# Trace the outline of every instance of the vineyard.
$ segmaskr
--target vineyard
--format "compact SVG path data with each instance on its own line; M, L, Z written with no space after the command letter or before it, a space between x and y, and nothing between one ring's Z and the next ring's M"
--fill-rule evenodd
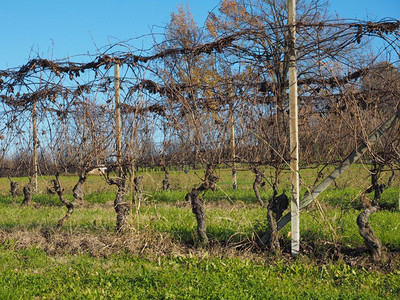
M380 202L382 209L370 218L371 226L387 250L385 263L373 261L367 252L357 226L356 219L362 208L359 185L369 185L369 173L365 166L356 165L337 181L337 187L330 188L321 195L319 203L301 214L301 254L296 260L290 257L290 228L284 227L280 233L281 255L257 245L258 236L266 231L266 209L258 203L252 188L254 178L251 171L238 170L238 190L231 190L231 170L226 168L216 170L219 180L216 190L208 192L204 197L209 242L206 247L200 245L196 230L196 221L191 210L191 206L184 198L188 188L201 182L200 171L170 171L171 191L162 191L163 172L140 168L138 175L143 177L143 200L139 207L135 207L128 222L129 229L123 234L115 234L114 188L104 186L104 181L97 175L90 175L83 187L86 193L84 203L74 203L75 209L69 220L56 232L58 220L65 215L65 209L57 195L37 194L33 197L31 206L22 206L23 194L14 199L8 194L9 179L1 179L0 228L1 295L10 298L42 296L62 298L79 297L121 297L132 295L142 298L228 297L261 298L315 296L337 298L396 298L400 294L398 248L400 243L398 209L398 188L390 187L383 192ZM78 176L61 176L60 180L65 189L66 199L73 200L72 190ZM307 169L300 174L309 184L319 170ZM273 195L270 188L260 188L261 199L270 199ZM44 190L52 177L43 176L39 180L39 190ZM28 183L28 178L16 178L21 186ZM287 178L288 172L284 171L281 178ZM310 282L310 276L320 283ZM282 189L291 188L284 184Z
M12 283L21 287L19 297L39 295L28 281L33 279L42 290L49 284L45 273L60 274L45 295L52 298L66 285L65 298L76 295L122 297L126 288L135 289L138 294L152 298L219 297L261 297L256 286L280 275L282 280L262 292L265 298L288 296L281 288L294 279L304 296L331 295L335 298L354 297L358 285L364 286L363 297L398 297L400 289L398 282L400 238L398 233L400 162L400 72L398 62L400 55L400 21L388 19L377 22L333 19L320 1L300 1L297 12L296 35L300 185L300 258L290 257L290 223L291 157L289 137L289 48L286 1L221 1L218 12L209 15L204 28L198 27L190 13L182 8L172 15L161 41L157 36L151 49L138 49L127 41L107 46L94 55L56 60L37 57L29 60L25 65L0 71L0 253L2 286ZM308 275L328 285L328 290L312 290L302 283ZM72 261L78 266L68 269L67 264L51 262L47 268L42 263L48 256ZM231 284L241 286L235 292L232 285L215 294L230 273L233 277ZM100 261L113 258L108 268L102 269ZM202 275L211 281L202 288L199 279ZM175 285L177 294L167 295ZM157 289L157 282L163 282L164 289ZM136 271L130 257L140 266ZM0 289L0 295L12 295ZM84 291L86 283L93 287Z

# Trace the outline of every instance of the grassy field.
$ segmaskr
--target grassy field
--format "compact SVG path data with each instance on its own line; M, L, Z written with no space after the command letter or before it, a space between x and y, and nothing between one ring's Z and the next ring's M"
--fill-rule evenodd
M35 195L32 207L21 207L22 195L15 200L8 195L9 180L0 178L0 299L59 298L97 299L102 298L163 299L314 299L400 299L400 214L398 210L398 186L390 187L382 195L382 203L385 208L370 217L371 226L388 250L388 260L380 263L373 262L366 250L359 234L356 219L360 211L360 191L369 185L367 168L358 164L332 187L322 194L319 201L301 214L301 255L295 259L290 256L290 225L281 230L282 254L276 255L258 247L256 243L257 235L266 230L266 211L257 204L252 190L253 174L243 170L238 173L239 190L233 191L230 187L230 171L226 169L217 170L220 180L216 191L206 194L207 233L210 239L210 246L197 247L196 222L189 204L183 200L186 192L201 181L201 171L197 174L192 170L187 174L181 171L170 171L172 191L161 192L162 173L148 170L140 172L144 177L144 200L140 207L135 207L130 218L130 230L122 235L114 234L115 214L112 203L115 193L114 187L106 185L99 176L90 176L85 186L85 203L77 208L59 232L55 231L58 220L64 215L66 210L55 196L45 194L50 178L42 177L39 183L39 194ZM302 171L302 194L312 182L318 170L311 169ZM78 177L74 176L62 176L61 181L68 199L72 199L71 190ZM288 173L283 173L279 189L289 194ZM261 194L266 201L271 195L271 191L266 187ZM28 178L16 178L23 185Z

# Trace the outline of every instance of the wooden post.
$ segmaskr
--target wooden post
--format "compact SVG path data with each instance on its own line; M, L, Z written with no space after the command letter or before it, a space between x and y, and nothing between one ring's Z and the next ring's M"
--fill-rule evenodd
M114 77L115 99L115 132L116 138L115 136L116 146L116 161L118 169L117 174L118 172L118 178L122 176L121 152L121 121L120 100L120 81L119 64L115 62L114 69Z
M234 115L233 104L231 100L229 110L229 115L231 134L231 143L232 171L232 180L233 190L236 190L237 188L237 181L236 170L235 161L236 157L235 148L236 148L235 143L235 136L234 119Z
M32 127L33 147L33 156L32 161L33 167L32 165L33 171L32 177L33 189L33 193L36 193L38 189L38 155L37 150L38 146L37 129L37 104L35 100L34 100L32 104Z
M130 190L132 199L132 203L135 203L135 189L134 185L135 173L135 155L134 136L136 139L136 123L135 125L136 119L136 113L134 113L134 115L132 125L132 131L129 143L130 153L129 163L130 171Z
M299 229L299 171L298 167L299 153L298 130L298 116L297 93L297 80L296 57L296 48L295 50L296 42L296 0L288 0L288 17L289 39L289 97L290 119L290 157L291 179L291 252L292 256L297 256L299 253L300 230Z

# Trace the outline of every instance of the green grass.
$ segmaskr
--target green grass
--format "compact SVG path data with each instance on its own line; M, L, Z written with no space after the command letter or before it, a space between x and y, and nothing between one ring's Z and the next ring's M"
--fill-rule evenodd
M384 209L370 216L370 225L391 254L391 264L372 264L367 254L338 259L336 254L365 249L355 221L360 211L360 192L369 185L368 171L363 165L356 165L338 181L336 186L329 187L308 210L302 212L300 224L302 253L298 259L288 258L286 254L275 256L255 246L256 235L266 230L266 210L257 204L252 187L254 176L251 172L242 170L238 172L239 190L231 189L231 174L229 169L217 169L220 178L216 190L205 193L207 231L210 241L210 247L197 248L196 220L185 198L186 193L201 182L202 171L190 170L188 174L178 170L170 171L172 191L161 191L162 172L142 169L144 199L139 208L134 207L129 220L131 230L124 236L117 236L114 232L116 218L113 203L116 191L114 186L108 186L99 176L90 176L84 186L86 204L76 207L74 213L57 234L55 230L57 221L66 214L66 209L55 195L48 195L45 190L51 177L42 177L39 183L39 193L33 197L33 206L22 207L22 194L15 200L8 195L9 179L0 178L0 299L53 299L97 299L101 298L164 299L394 299L400 298L400 234L400 213L398 209L398 186L390 187L382 194L381 205ZM305 185L312 185L319 168L300 171L303 182L301 193L306 193ZM77 180L77 176L62 176L61 180L67 199L72 200L72 189ZM288 253L290 245L290 225L281 230L280 241L284 252ZM279 191L290 193L287 171L283 171ZM272 192L267 186L260 191L265 202L271 197ZM266 169L266 176L273 176L273 169ZM17 178L21 185L27 182L27 178ZM329 167L325 176L334 168Z
M227 243L234 243L254 238L253 235L257 233L257 229L266 230L266 210L254 204L238 203L233 204L226 203L210 203L206 205L207 232L211 240ZM363 246L356 222L359 211L352 208L345 211L325 205L322 211L317 209L303 212L301 216L301 235L304 242L322 245L328 243L354 248ZM168 233L177 244L191 244L195 238L196 222L189 204L185 203L177 205L166 203L148 203L141 206L139 211L133 213L130 221L135 230L150 230L155 232ZM2 203L0 207L0 228L12 230L27 230L45 228L55 228L58 220L65 215L66 208L57 206L29 207L23 207L17 204L10 205ZM77 208L61 230L67 232L84 232L92 234L98 234L102 232L113 232L115 221L115 213L111 204L107 205L98 204L87 207ZM387 211L383 210L371 216L370 221L372 227L384 245L394 250L400 248L400 236L398 232L400 225L400 213L396 211ZM289 241L290 226L286 226L282 231L282 239Z
M270 263L256 262L246 259L209 257L206 252L202 258L194 255L158 258L154 260L127 255L118 255L108 258L96 258L85 255L72 256L68 255L49 257L42 251L36 249L13 251L1 249L0 256L0 295L2 299L38 298L77 299L122 298L143 299L319 299L398 299L400 295L400 273L396 271L385 274L380 272L354 268L342 263L318 266L304 258L289 263L281 260Z
M92 193L85 195L84 200L90 204L101 203L105 203L109 201L114 201L116 194L116 192L112 191L104 191L102 192L98 192Z
M252 189L228 190L217 189L214 191L208 191L203 197L205 201L212 202L218 202L225 201L233 203L237 202L252 203L258 203L253 190ZM171 190L173 191L161 191L155 192L148 194L148 199L158 202L173 203L181 201L185 201L185 197L188 191ZM272 190L262 189L261 188L260 193L264 201L272 196Z

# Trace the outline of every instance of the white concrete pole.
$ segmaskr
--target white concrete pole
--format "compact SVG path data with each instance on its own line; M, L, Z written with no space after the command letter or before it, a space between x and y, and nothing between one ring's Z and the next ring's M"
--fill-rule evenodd
M291 161L290 159L291 177L291 252L292 256L297 256L299 253L300 240L299 219L299 170L298 166L299 156L298 127L298 115L297 92L297 80L296 57L296 0L288 0L288 17L289 39L289 98L290 120L290 153Z

